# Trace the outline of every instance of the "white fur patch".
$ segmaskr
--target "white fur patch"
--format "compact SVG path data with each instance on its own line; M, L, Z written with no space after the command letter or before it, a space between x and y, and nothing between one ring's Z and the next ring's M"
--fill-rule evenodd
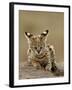
M43 32L43 34L46 34L48 32Z
M38 35L38 37L41 37L41 35Z
M27 33L28 36L30 36L30 33Z
M53 45L50 45L50 47L53 51L54 48Z

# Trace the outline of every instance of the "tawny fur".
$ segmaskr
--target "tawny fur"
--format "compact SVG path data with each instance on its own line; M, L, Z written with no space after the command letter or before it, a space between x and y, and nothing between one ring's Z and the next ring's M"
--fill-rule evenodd
M30 33L25 32L25 34L27 38L28 42L28 46L29 46L27 54L28 54L28 62L30 62L35 68L39 69L44 68L45 70L54 71L56 70L56 65L55 54L55 50L53 46L46 43L47 38L48 34L48 30L47 30L41 34L36 36Z

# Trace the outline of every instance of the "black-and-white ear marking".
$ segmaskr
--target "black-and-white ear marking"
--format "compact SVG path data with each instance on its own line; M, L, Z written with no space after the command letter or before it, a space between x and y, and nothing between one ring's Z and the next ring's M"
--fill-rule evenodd
M45 31L40 35L45 36L47 35L49 31L47 30Z
M25 35L29 38L30 38L34 35L33 34L25 32Z

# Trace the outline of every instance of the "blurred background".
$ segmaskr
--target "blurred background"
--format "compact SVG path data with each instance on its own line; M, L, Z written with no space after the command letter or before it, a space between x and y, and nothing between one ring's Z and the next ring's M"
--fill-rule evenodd
M24 34L24 32L29 32L34 34L35 35L41 34L41 33L47 29L49 30L49 34L47 39L47 43L48 43L54 46L56 53L56 61L59 63L63 63L64 61L63 62L64 58L64 13L62 12L53 12L37 11L28 11L20 10L19 13L19 62L20 64L24 62L25 61L27 61L27 53L28 45L27 40Z

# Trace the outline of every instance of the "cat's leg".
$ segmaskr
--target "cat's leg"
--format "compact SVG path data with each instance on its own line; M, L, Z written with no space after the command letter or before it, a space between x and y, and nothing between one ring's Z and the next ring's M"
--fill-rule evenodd
M52 65L50 59L50 55L49 50L46 54L46 59L45 57L46 62L45 66L45 70L50 71L51 71Z
M46 72L47 71L51 71L51 69L52 67L50 62L49 61L45 67Z
M51 70L53 71L57 70L56 62L55 55L55 50L53 46L51 45L49 45L48 48L49 48L50 56L51 66L52 66Z
M31 61L31 62L33 66L37 69L41 69L41 67L40 63L34 60Z

